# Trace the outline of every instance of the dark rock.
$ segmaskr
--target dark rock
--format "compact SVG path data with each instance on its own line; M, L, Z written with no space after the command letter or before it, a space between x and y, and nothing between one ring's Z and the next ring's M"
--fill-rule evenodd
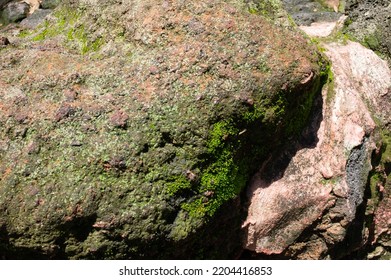
M6 4L12 1L13 0L0 0L0 9L2 7Z
M46 17L52 13L52 10L48 9L46 10L42 9L38 9L32 14L26 18L22 20L20 24L24 27L26 27L32 29L36 28L36 27L44 21Z
M53 9L57 7L61 2L60 0L43 0L41 3L42 10L43 9Z
M6 23L17 22L27 17L28 13L29 13L30 7L27 3L23 2L12 2L8 4L7 4L3 10L2 16L3 20Z
M363 202L364 196L365 187L368 179L368 175L371 168L368 163L368 152L367 143L365 140L362 145L353 149L352 150L346 165L346 182L349 188L348 197L349 202L352 208L356 208Z
M4 37L0 37L0 46L6 46L10 44L9 40L7 39L9 38Z
M309 25L314 22L318 22L323 21L327 22L339 20L338 19L342 14L332 11L328 8L324 6L317 1L305 0L282 0L283 5L286 10L290 14L297 25Z
M118 110L112 114L110 118L110 122L113 126L121 128L126 128L129 117L125 112Z
M74 114L75 113L75 109L70 105L66 103L60 106L60 107L55 114L55 120L58 122Z

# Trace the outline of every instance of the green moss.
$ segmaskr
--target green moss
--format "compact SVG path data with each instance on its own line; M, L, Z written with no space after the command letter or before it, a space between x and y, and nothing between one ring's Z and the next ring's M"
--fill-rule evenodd
M327 63L323 70L321 74L322 77L326 78L327 93L326 98L326 103L329 104L334 100L335 94L334 75L332 69L332 65L330 61L329 63Z
M266 0L260 1L262 0L252 0L247 2L248 10L251 14L256 14L265 16L267 18L274 18L282 8L282 6L281 1L277 0Z
M291 15L289 14L287 14L287 17L289 25L293 27L297 27L297 25L295 21Z
M391 136L389 131L384 131L382 134L382 140L385 146L383 150L382 157L382 162L384 165L388 165L391 164Z
M78 50L82 54L86 54L90 52L97 52L104 43L104 39L100 38L92 39L88 37L88 33L84 25L79 23L79 20L83 15L82 11L75 10L65 6L57 10L54 14L55 20L48 21L47 19L38 29L38 32L33 38L34 41L41 41L61 35L65 38L65 43L69 46L74 45ZM23 35L27 37L27 34Z
M371 194L371 198L374 203L375 208L379 202L381 198L381 194L379 189L379 185L388 186L391 179L390 173L391 175L391 140L390 131L385 130L380 133L380 139L379 143L380 147L380 152L378 156L373 158L372 165L376 167L373 170L370 175L369 181L369 185Z
M29 30L22 30L18 35L19 38L25 38L31 35L32 33L33 35L33 31Z
M51 27L49 22L47 21L46 20L43 24L43 30L37 34L31 39L34 41L41 41L46 39L49 38L53 37L58 34L58 30Z
M183 204L182 207L184 210L188 211L191 216L199 217L208 216L213 216L222 204L238 195L245 185L247 178L241 171L242 167L234 160L235 150L240 148L240 142L237 138L239 133L239 129L232 120L226 120L215 123L210 133L207 145L208 155L209 161L213 161L202 170L201 174L200 184L198 192L201 194L208 193L208 196L204 196L192 202Z
M346 5L346 0L341 0L339 1L338 12L343 13L345 13Z
M251 14L258 14L258 12L259 12L257 7L252 3L249 3L248 9Z
M369 181L370 185L371 198L376 202L376 205L379 201L379 195L378 184L383 181L384 178L378 173L376 173L371 176Z
M295 97L295 101L287 99L287 93L281 91L274 96L261 100L254 106L248 109L235 119L222 120L214 124L209 134L207 145L207 158L200 174L200 185L198 191L200 198L182 205L182 209L187 210L192 217L212 217L224 203L238 196L244 188L258 165L266 156L272 147L277 147L280 142L273 142L279 133L287 137L295 137L300 134L310 115L315 96L319 92L320 86L330 68L326 68L322 78L315 82L312 89L304 94ZM281 123L285 123L284 127L276 128ZM188 186L184 182L181 186Z
M261 106L257 104L256 104L253 109L254 110L248 111L247 111L243 114L243 118L247 123L251 123L255 121L264 117L265 113L264 108Z
M183 191L186 191L191 189L191 185L190 181L186 177L182 175L177 175L179 176L174 177L172 181L167 183L166 182L165 189L168 193L168 194L172 196L177 194Z
M349 41L356 41L356 39L344 30L343 29L335 32L330 36L330 41L334 42L338 42L344 45L347 45Z
M246 167L241 165L234 161L233 152L226 148L218 158L217 161L206 169L201 178L201 191L207 192L211 193L212 198L207 200L204 205L205 209L205 212L212 216L220 207L225 202L237 196L244 187L247 181L248 174L242 170Z
M98 38L91 42L90 47L91 45L91 51L95 52L99 50L104 43L104 39L102 38Z
M365 36L363 41L364 45L373 50L378 50L380 47L380 41L378 32L373 32L375 33L370 34L366 36Z
M229 121L222 121L215 124L214 124L213 128L210 133L210 139L207 145L209 153L214 154L218 153L225 140L227 140L228 137L236 135L239 131L238 132L238 128L233 125L231 120L227 120Z

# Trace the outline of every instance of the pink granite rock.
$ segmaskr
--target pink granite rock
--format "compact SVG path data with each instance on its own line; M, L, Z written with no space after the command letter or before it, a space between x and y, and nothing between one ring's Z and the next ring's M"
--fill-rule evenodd
M270 160L270 164L265 164L252 181L249 193L250 204L247 218L243 225L245 236L244 247L249 250L265 254L285 254L285 256L307 259L326 257L329 249L335 244L344 240L348 228L356 217L357 207L364 201L364 192L371 167L371 153L375 149L374 132L376 127L374 117L384 123L390 122L390 102L391 72L386 63L374 53L357 43L350 42L345 45L335 43L325 44L326 53L332 63L334 82L323 89L321 107L315 114L314 121L319 120L319 125L313 124L309 132L315 140L309 147L300 143L293 144L279 156ZM383 207L378 212L376 223L378 235L390 229L390 216L389 209ZM301 246L298 239L309 226L313 227L311 241L306 241L318 246L311 246L305 242ZM287 167L280 173L272 172L279 168L269 166L280 162L287 161ZM292 146L297 145L296 152Z

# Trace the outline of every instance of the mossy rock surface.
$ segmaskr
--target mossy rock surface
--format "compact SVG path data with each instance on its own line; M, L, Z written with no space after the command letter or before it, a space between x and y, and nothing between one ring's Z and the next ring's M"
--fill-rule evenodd
M241 195L251 176L282 143L296 136L304 125L310 113L314 95L319 94L326 63L316 49L295 29L276 26L271 18L253 12L244 1L181 1L166 1L98 1L91 7L86 1L63 1L50 20L33 32L22 32L13 44L0 50L0 254L6 258L136 259L147 258L233 258L240 250Z

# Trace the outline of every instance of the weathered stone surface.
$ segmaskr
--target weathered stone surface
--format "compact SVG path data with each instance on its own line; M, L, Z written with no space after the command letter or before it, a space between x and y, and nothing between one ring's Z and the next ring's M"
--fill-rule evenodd
M0 45L0 258L237 258L241 250L241 225L246 249L257 253L255 257L307 259L346 258L390 259L391 253L391 202L390 71L385 63L372 52L344 39L346 44L330 43L330 37L321 43L333 65L328 87L319 96L320 75L327 70L317 51L289 25L278 1L187 1L185 6L182 1L93 1L82 0L64 2L39 30L18 32L18 25L11 25L1 31L13 42ZM309 36L327 37L343 25L343 20L336 22L345 1L287 1L283 3ZM348 10L353 22L348 28L356 34L370 26L379 26L388 8L387 1L348 1ZM28 0L31 15L20 23L34 29L47 10L35 10L40 1ZM239 194L261 164L261 170L252 178L248 195L250 202L247 220L241 221L243 205ZM297 141L296 136L307 119L312 107L312 121ZM371 48L376 41L385 50L383 37L372 40L362 39ZM43 8L51 1L42 1ZM279 149L289 141L288 148Z
M53 9L57 7L61 2L60 0L42 0L41 3L41 7L44 9Z
M13 0L0 0L0 9L2 7L6 4L12 1Z
M312 182L300 184L290 184L284 181L280 180L271 184L260 180L255 180L252 184L258 188L252 193L252 198L248 217L243 226L247 231L247 238L245 248L259 253L270 254L280 254L299 237L303 230L320 217L331 199L331 187L319 184L312 184Z
M11 2L4 7L2 14L2 18L5 23L14 22L16 22L26 18L30 10L30 5L24 2Z
M22 38L10 37L14 45L0 50L0 257L15 258L233 258L240 252L241 192L259 164L288 137L294 137L308 119L313 100L320 92L321 80L326 64L315 47L297 31L276 26L262 16L262 10L250 9L246 1L175 0L171 1L140 0L100 1L89 7L90 1L67 1L60 6L48 23L32 33L23 33Z
M36 28L39 24L43 23L46 17L52 13L52 10L46 9L47 10L41 9L37 9L39 10L34 11L34 13L26 18L22 20L20 24L24 27L30 28L32 29Z
M328 45L326 54L335 62L336 66L334 66L335 71L335 86L339 83L343 84L347 90L357 90L360 94L365 102L368 102L369 113L373 115L380 120L382 124L387 124L391 122L390 108L391 108L390 100L391 88L391 72L385 61L380 58L373 52L363 47L357 43L350 42L346 45L340 46L333 44Z

